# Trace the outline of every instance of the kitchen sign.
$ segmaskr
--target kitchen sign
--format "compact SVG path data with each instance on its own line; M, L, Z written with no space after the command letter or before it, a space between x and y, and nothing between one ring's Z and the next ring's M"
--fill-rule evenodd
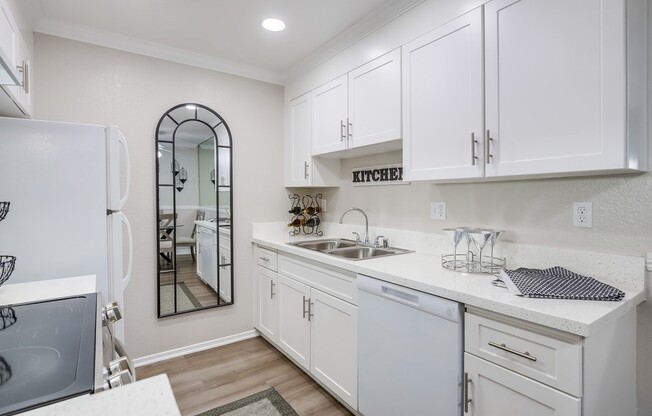
M388 165L368 167L354 168L352 171L352 180L353 186L367 186L390 185L406 185L411 183L403 181L403 171L402 164L394 164L392 165Z

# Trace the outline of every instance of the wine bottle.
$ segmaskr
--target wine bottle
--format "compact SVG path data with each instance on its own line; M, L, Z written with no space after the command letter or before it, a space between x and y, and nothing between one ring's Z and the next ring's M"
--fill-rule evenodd
M296 218L286 226L291 227L298 227L302 225L306 222L305 218Z
M302 211L301 207L297 205L297 206L292 207L289 211L290 214L297 215L301 213Z
M320 218L316 216L314 216L306 220L304 225L308 227L315 227L319 225L320 223Z

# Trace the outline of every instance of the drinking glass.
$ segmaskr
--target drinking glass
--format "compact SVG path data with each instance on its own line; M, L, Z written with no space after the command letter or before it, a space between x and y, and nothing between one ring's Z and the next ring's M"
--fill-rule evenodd
M479 251L479 260L480 272L483 268L482 259L482 253L484 248L494 233L494 230L474 230L473 232L469 232L469 236Z
M458 245L465 235L467 230L463 227L458 227L456 228L447 228L443 230L449 237L454 246L454 261L453 265L455 270L457 267L457 259L456 254Z

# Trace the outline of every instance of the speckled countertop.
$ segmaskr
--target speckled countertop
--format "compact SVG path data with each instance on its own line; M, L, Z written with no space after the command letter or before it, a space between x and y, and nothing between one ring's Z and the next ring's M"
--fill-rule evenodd
M95 394L82 396L64 401L23 413L22 414L28 416L85 416L89 415L102 416L112 416L116 415L125 416L181 416L173 394L167 375L163 374L158 376L146 379L118 388Z
M441 266L441 255L433 252L420 252L356 261L348 260L286 244L297 239L272 230L267 225L254 227L253 242L272 249L379 279L439 296L473 306L585 337L589 336L634 308L645 300L643 283L645 275L643 258L619 256L554 249L554 263L592 275L623 290L627 296L620 302L541 299L524 298L510 294L507 290L490 284L494 277L487 275L464 274L448 270ZM521 257L532 258L525 262L535 268L554 265L546 261L549 249L543 248L538 252L529 248L519 248ZM404 239L402 248L416 248L405 245L408 241ZM511 249L513 255L517 250Z

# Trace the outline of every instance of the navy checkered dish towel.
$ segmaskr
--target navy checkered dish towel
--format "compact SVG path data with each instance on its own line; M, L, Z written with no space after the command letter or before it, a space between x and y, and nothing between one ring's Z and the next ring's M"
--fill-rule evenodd
M499 279L506 285L510 292L520 296L540 298L610 301L620 301L625 297L625 293L618 289L593 278L577 274L558 266L546 269L535 269L521 268L514 270L500 270Z

